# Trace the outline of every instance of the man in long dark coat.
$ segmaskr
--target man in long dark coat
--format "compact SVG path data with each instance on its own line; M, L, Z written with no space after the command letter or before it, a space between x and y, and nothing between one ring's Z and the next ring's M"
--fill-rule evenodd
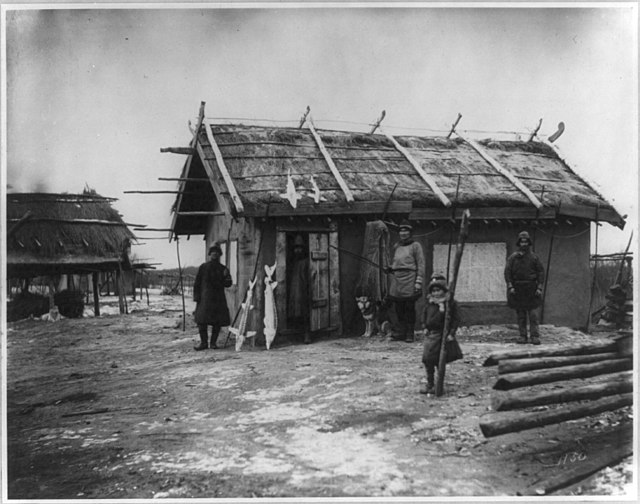
M295 237L293 252L293 264L291 270L289 282L288 311L288 316L292 321L292 323L299 325L304 332L304 343L307 344L311 343L310 327L310 301L309 261L305 251L305 245L303 237L299 235Z
M195 321L198 326L201 343L194 348L197 352L208 348L217 349L216 343L221 327L230 325L230 317L224 289L232 285L232 279L228 268L220 263L222 251L218 244L213 244L209 249L209 261L200 265L194 283L193 291L196 304ZM211 341L208 345L208 325L212 326Z
M540 345L539 323L537 309L542 303L542 291L544 280L544 268L538 256L531 250L532 242L528 233L524 231L518 235L517 245L519 249L508 258L504 273L508 291L507 296L508 306L516 310L520 337L518 343L526 344L528 340L527 335L527 317L529 322L530 344Z

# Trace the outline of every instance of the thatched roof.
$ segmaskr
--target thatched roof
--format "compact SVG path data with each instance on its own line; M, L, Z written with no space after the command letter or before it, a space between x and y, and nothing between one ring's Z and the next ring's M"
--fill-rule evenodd
M315 141L309 129L220 124L211 124L211 131L247 216L263 216L269 201L270 215L294 215L344 213L369 213L384 206L395 186L389 213L403 213L445 218L451 215L437 195L418 174L413 166L385 135L325 130L318 130L321 140L341 176L353 195L354 202L350 205ZM398 136L396 140L435 182L445 195L459 208L502 208L508 215L508 209L529 210L541 218L552 218L559 214L607 221L622 228L624 220L606 200L567 165L550 145L538 142L482 140L478 142L486 154L511 173L543 203L543 208L537 211L528 197L485 159L467 142L461 138ZM205 122L198 135L200 157L196 154L190 169L182 175L200 180L182 184L184 194L174 207L177 211L211 210L212 191L205 189L207 176L203 163L208 163L213 173L213 189L217 195L229 200L229 189L221 176L214 151L207 137ZM311 197L302 198L295 209L283 197L289 171L299 192L310 191L312 174L325 200L317 205ZM174 221L177 233L193 228L198 216L185 216Z
M136 238L124 222L121 216L111 205L112 199L92 194L7 193L7 276L34 276L46 274L72 273L117 268L119 262L127 262L126 248Z

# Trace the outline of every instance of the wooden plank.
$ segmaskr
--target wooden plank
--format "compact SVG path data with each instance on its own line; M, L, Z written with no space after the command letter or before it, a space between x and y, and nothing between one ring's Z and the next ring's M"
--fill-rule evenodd
M406 149L399 144L393 136L387 133L380 127L380 131L387 139L391 141L395 148L402 154L413 167L421 178L425 181L442 202L445 207L451 207L451 202L436 183L434 178L427 174L420 164L416 161Z
M554 219L556 216L556 209L551 207L543 207L539 211L534 208L528 207L473 207L469 208L471 212L470 220L497 219L520 219L535 220ZM413 208L409 216L409 220L449 220L452 216L452 210L440 208ZM454 218L461 219L462 213L464 209L459 208L455 210Z
M611 380L604 382L591 384L583 386L551 391L545 391L534 393L519 391L513 392L506 392L502 394L497 394L492 397L492 410L497 411L504 411L558 403L596 399L601 397L625 393L633 391L632 372L623 372L608 376Z
M353 202L354 198L352 193L345 181L339 172L325 146L316 130L310 114L309 113L306 119L307 125L314 138L317 145L324 157L329 168L343 192L348 202Z
M339 238L337 226L333 226L334 228L329 234L329 300L330 304L329 313L329 322L330 326L337 327L336 332L339 337L342 333L341 299L340 286L340 272L339 249Z
M331 215L344 214L348 215L365 214L382 214L385 208L386 202L381 201L355 202L350 203L342 202L330 202L306 205L298 205L295 211L289 204L275 205L271 205L269 213L270 216L294 216ZM411 212L412 206L412 201L394 201L389 204L388 214L406 214ZM264 216L264 207L256 206L255 209L245 210L245 216Z
M203 166L209 178L210 184L216 196L216 198L221 209L228 215L233 215L233 213L229 203L222 193L222 189L224 184L222 180L219 180L213 167L211 161L207 160L204 150L199 142L196 146L202 161Z
M206 135L215 156L218 168L221 174L229 192L229 195L235 207L235 216L241 216L244 212L244 207L235 187L233 180L226 166L221 152L216 142L211 129L211 125L206 119L204 123Z
M486 438L508 433L521 431L594 415L607 411L613 411L633 404L633 393L612 396L605 397L591 402L563 407L539 412L521 413L517 415L510 413L502 413L487 415L480 423L480 429Z
M278 285L275 291L276 305L278 321L278 332L288 329L287 322L287 279L286 275L287 265L286 259L287 255L287 251L286 232L279 230L276 234L276 273L275 277L278 282Z
M599 342L553 347L526 348L515 350L505 350L494 352L484 361L483 366L488 366L497 365L501 360L508 359L529 358L547 356L557 356L580 355L610 352L615 352L617 348L616 341L599 341Z
M513 173L501 165L495 160L474 140L463 137L457 133L461 139L467 143L486 161L495 169L515 185L532 203L538 209L544 207L538 199Z
M545 356L536 358L512 359L501 360L498 365L498 370L499 374L515 373L538 369L542 369L594 362L613 359L620 357L616 352L605 353L552 357Z
M610 373L632 369L633 365L632 359L628 358L614 359L587 364L582 364L555 368L530 371L519 373L511 373L500 376L493 388L496 390L509 390L521 387L579 378L585 378Z
M328 239L328 233L309 233L309 259L311 291L311 302L312 306L310 319L311 331L323 330L329 327L329 282Z

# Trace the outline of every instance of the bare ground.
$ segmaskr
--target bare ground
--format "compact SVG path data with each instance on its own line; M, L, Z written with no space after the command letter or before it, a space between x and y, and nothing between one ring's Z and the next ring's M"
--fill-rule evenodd
M235 353L232 340L225 349L193 352L197 332L191 323L183 333L178 299L165 296L150 305L135 303L131 314L56 321L27 320L9 324L7 338L8 497L13 499L278 497L511 496L529 492L548 478L601 455L603 436L625 439L632 425L631 408L552 426L485 439L478 428L479 419L489 411L497 369L481 366L489 353L513 346L517 333L513 326L470 327L461 329L459 339L466 358L447 367L445 396L438 398L419 394L421 344L352 337L320 340L310 345L276 343L271 349L247 346ZM556 495L626 495L631 491L631 458L560 491ZM567 329L543 325L543 344L556 344L592 340L596 337Z

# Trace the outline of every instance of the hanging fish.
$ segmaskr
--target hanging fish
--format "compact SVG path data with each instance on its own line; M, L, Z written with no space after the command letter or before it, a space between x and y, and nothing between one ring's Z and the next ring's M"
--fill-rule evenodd
M309 175L312 188L312 191L307 192L307 195L312 198L313 198L315 203L317 204L321 201L326 201L326 198L323 196L321 196L320 189L315 180L314 175Z
M265 284L265 295L264 333L266 342L266 348L269 349L275 337L277 329L277 321L278 323L274 292L279 282L271 279L276 268L275 262L273 266L264 265L266 275L264 280Z
M297 192L291 174L291 169L289 169L287 179L286 192L279 195L281 197L288 200L294 209L297 207L297 201L303 197L303 195Z
M255 278L249 282L249 288L248 288L245 302L241 304L242 308L237 328L232 326L228 330L236 336L235 350L239 352L246 338L255 336L256 331L247 331L247 323L249 312L255 307L252 305L253 289L258 278Z

